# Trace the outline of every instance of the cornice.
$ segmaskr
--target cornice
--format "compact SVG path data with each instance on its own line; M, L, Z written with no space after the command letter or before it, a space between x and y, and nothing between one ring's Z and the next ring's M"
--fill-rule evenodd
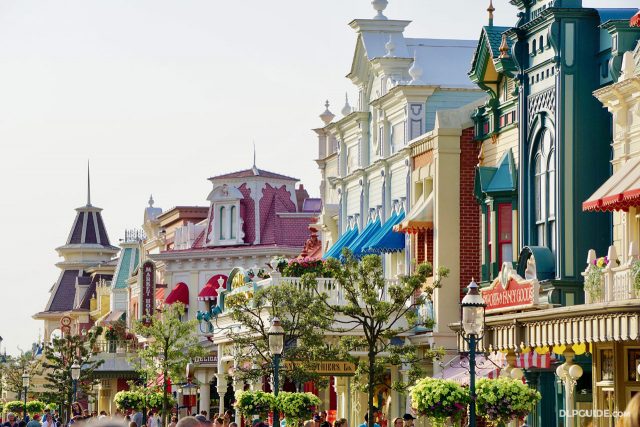
M374 107L383 109L399 99L408 102L407 98L410 96L424 96L425 100L435 92L436 90L442 87L438 85L397 85L392 88L384 95L374 100L370 101L369 105Z
M253 247L248 245L245 246L229 248L221 247L215 247L208 249L193 249L181 251L170 251L149 255L152 260L168 262L185 260L202 259L204 260L222 258L244 258L256 256L271 256L286 253L300 253L301 247L285 246L281 245L277 246L265 246Z

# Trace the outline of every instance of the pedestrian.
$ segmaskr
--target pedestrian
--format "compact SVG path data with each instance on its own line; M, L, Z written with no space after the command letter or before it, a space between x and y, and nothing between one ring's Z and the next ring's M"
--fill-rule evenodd
M369 423L368 425L369 415L367 411L364 416L364 422L358 427L368 427ZM373 410L374 416L374 427L379 427L381 426L377 423L375 423L375 415L377 412L377 408L374 408L374 412Z
M128 423L129 427L138 427L136 423L137 422L132 421Z
M40 415L38 414L36 414L32 417L34 418L27 423L27 427L41 427L42 425L40 422Z
M152 410L150 410L147 415L147 426L150 427L158 427L157 422L157 421L154 416L154 411Z
M177 416L172 416L169 425L168 423L168 427L176 427L178 420Z
M143 415L139 408L136 411L131 418L131 421L136 423L136 426L142 426L143 422Z
M11 412L10 411L7 415L7 420L3 425L2 427L17 427L17 423L15 414Z
M347 419L345 418L339 418L341 419L337 419L334 423L334 427L348 427L347 424Z
M229 425L229 427L238 427L238 424L235 422L231 422Z
M404 427L413 427L414 425L414 421L416 418L411 415L412 414L406 413L403 416Z
M206 418L207 418L208 412L206 410L202 410L200 413L200 415L202 415Z
M196 417L192 416L186 416L179 420L176 427L202 427L203 425Z
M404 426L404 422L403 418L399 417L395 417L393 421L393 427L402 427Z
M640 427L640 393L636 393L633 398L629 401L625 410L622 417L622 427Z

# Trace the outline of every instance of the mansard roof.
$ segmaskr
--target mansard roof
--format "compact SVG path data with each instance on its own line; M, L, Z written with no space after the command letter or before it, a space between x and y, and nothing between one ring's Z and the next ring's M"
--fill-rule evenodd
M101 213L102 209L89 204L76 209L76 216L64 247L78 247L78 245L89 245L92 247L99 247L106 248L117 251L119 249L111 245Z

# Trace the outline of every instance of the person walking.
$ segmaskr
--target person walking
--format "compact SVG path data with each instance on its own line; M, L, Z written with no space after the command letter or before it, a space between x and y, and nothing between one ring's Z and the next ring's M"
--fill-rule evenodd
M34 418L27 423L27 427L41 427L42 425L40 422L40 415L38 414L36 414L32 417Z

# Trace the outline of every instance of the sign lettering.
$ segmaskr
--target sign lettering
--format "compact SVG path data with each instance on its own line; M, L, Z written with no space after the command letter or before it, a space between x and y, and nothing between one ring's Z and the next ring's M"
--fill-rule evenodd
M539 285L536 279L526 280L520 277L512 268L509 263L504 263L500 274L489 287L480 290L486 305L486 313L513 311L530 308L538 304Z
M141 291L142 301L141 308L142 306L142 320L144 325L149 326L151 323L155 307L155 266L152 261L148 261L143 264L142 269L143 273L142 280L142 287Z
M284 368L287 370L291 370L296 367L323 375L354 375L356 368L355 364L350 362L334 361L309 362L295 361L290 361L288 360L284 362Z

